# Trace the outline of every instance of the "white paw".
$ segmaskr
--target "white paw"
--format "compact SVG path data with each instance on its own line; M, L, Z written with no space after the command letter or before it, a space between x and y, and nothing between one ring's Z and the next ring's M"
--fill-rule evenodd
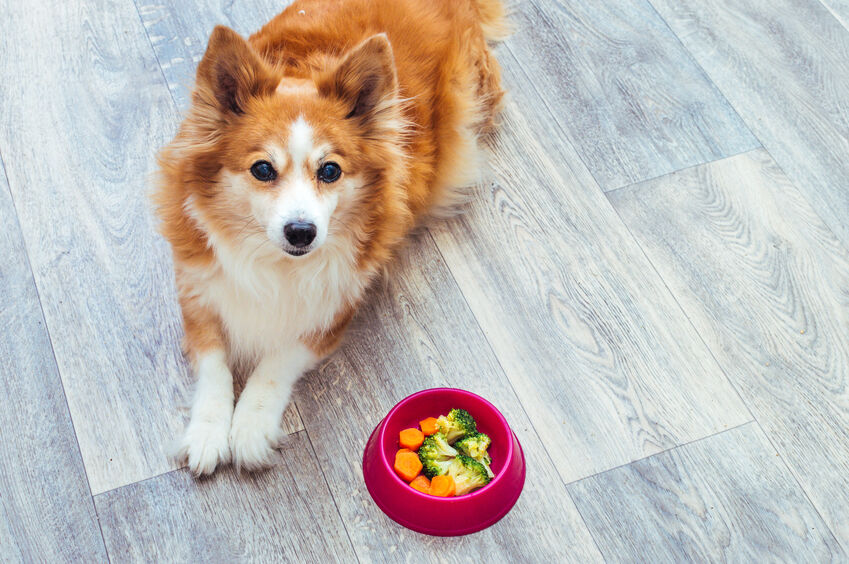
M271 466L275 458L275 449L281 440L283 434L280 418L267 410L258 409L250 405L238 404L235 411L229 437L232 460L237 470L245 469L249 471L257 470Z
M230 459L230 453L228 435L231 425L231 414L225 409L223 412L207 417L193 417L179 442L178 459L182 462L186 462L191 472L197 476L211 474L218 465L227 463Z

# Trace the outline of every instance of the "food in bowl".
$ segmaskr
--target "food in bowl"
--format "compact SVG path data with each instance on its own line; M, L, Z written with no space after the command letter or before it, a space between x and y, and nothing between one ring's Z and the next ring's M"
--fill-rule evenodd
M439 497L461 496L485 486L495 475L491 469L492 460L487 451L492 441L486 434L479 433L474 418L465 410L456 408L437 418L429 417L419 422L419 428L402 429L399 434L399 449L395 456L394 471L415 490Z

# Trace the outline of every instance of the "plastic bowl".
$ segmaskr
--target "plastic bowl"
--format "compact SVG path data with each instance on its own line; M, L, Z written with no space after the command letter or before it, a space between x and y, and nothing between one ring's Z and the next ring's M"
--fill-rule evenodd
M438 388L421 391L409 396L398 403L376 427L368 440L363 457L363 474L368 491L381 510L393 520L412 530L435 536L456 536L476 532L494 524L510 510L519 498L525 481L525 461L521 445L502 415L491 403L477 395L460 389ZM444 498L428 495L413 489L395 473L393 467L395 453L398 449L399 432L403 429L418 426L418 422L428 417L446 414L453 408L464 408L476 419L478 431L488 434L492 441L489 451L492 458L491 468L496 475L489 484L466 495Z

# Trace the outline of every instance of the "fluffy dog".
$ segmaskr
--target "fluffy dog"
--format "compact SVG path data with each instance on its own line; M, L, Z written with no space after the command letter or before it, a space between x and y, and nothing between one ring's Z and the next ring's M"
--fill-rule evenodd
M171 244L185 332L184 349L198 377L190 421L180 442L180 455L196 475L211 473L218 465L232 460L236 467L252 470L268 465L281 434L281 418L297 378L336 347L371 281L382 271L406 235L424 217L455 205L462 188L478 180L481 157L478 139L492 124L502 96L499 68L486 42L501 38L506 31L501 0L298 0L247 40L226 27L215 27L197 71L191 107L174 140L160 152L160 178L154 196L163 235ZM234 408L233 366L246 364L254 368Z

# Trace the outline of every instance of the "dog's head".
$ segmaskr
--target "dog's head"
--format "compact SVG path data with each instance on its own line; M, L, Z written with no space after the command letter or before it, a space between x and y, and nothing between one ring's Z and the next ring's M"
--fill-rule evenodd
M378 193L390 167L400 168L396 162L403 127L398 106L398 84L391 46L385 34L370 37L340 57L322 59L319 64L304 65L296 76L267 63L243 38L227 27L215 28L204 57L199 64L191 109L178 137L194 188L192 205L207 228L234 239L250 234L264 237L284 256L300 257L316 251L340 232L350 231L356 221L359 239L369 230L366 206L376 207L385 195Z

